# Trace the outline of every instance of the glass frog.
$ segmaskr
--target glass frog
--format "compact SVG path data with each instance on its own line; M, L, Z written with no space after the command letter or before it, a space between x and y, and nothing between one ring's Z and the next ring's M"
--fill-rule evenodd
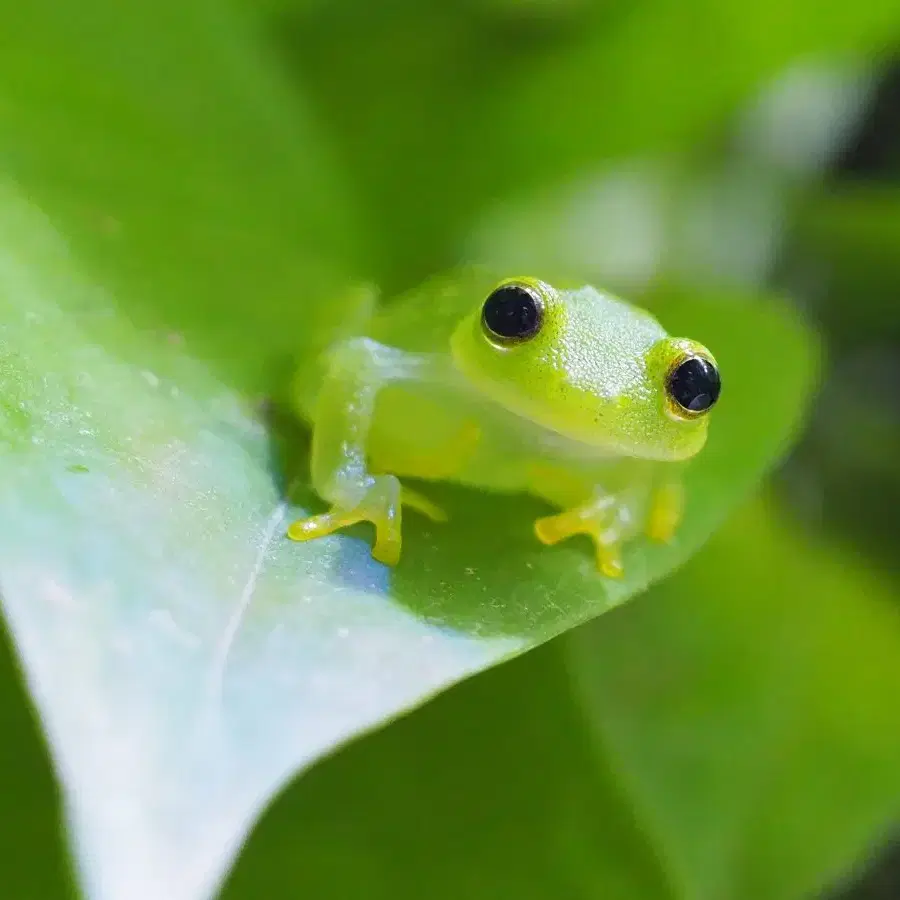
M443 511L399 478L443 480L498 494L524 492L542 498L559 511L534 521L535 537L548 546L578 534L592 539L598 568L607 578L623 575L622 545L642 533L661 542L673 538L683 510L682 468L706 443L710 411L720 396L720 374L712 352L692 339L671 337L650 313L586 284L552 284L531 276L500 278L478 268L434 279L379 309L373 305L364 322L302 365L293 383L293 400L312 427L311 474L313 487L331 509L291 524L287 536L296 541L310 541L364 520L375 525L374 558L395 565L401 556L401 511L405 505L435 520L444 520Z

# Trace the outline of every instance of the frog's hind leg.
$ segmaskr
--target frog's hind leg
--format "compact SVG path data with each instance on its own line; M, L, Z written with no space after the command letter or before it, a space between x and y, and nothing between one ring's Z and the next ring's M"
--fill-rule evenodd
M401 508L405 504L437 520L443 518L442 511L415 492L403 487L393 474L374 474L368 470L366 446L378 391L389 382L418 376L428 364L427 357L390 348L366 338L357 338L339 344L331 352L327 371L317 401L312 443L311 466L312 483L317 493L332 504L328 512L296 521L288 528L287 537L297 541L306 541L331 534L340 529L365 520L375 525L376 536L371 555L379 561L392 566L399 561L401 550Z
M422 494L403 484L401 490L401 503L414 509L434 522L446 522L448 517L445 511Z
M662 543L667 543L672 540L683 518L685 498L683 484L678 480L671 479L657 485L652 492L646 526L646 534L652 540Z

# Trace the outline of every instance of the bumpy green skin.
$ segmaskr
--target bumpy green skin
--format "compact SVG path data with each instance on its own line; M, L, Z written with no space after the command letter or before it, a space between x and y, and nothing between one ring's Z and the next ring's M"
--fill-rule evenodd
M684 418L673 409L665 391L666 374L687 353L711 354L695 342L670 338L659 323L646 312L588 286L552 286L532 278L519 278L541 294L545 311L541 328L531 340L501 347L486 335L480 321L483 302L502 279L491 273L472 269L434 280L376 312L356 336L339 341L294 381L298 408L313 426L312 479L316 491L333 506L329 513L293 524L288 535L298 541L319 537L359 520L374 521L377 536L373 556L391 564L399 560L401 502L436 518L441 514L423 498L400 487L398 476L448 480L486 490L536 494L564 511L534 524L538 538L549 544L581 532L593 538L600 570L611 577L621 574L620 545L643 529L658 539L669 539L680 517L679 463L697 454L706 441L708 417Z

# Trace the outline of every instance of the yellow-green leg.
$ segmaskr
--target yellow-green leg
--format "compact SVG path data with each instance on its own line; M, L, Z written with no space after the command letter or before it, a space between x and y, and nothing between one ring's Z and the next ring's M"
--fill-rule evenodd
M376 537L372 551L373 558L387 565L396 565L399 561L402 543L401 535L402 505L410 506L435 521L443 521L447 518L441 509L416 492L402 486L397 478L391 475L373 476L373 483L365 492L360 501L351 507L333 506L328 512L296 521L288 527L287 536L294 541L307 541L334 533L342 528L366 521L375 525Z
M668 481L656 487L651 496L650 505L647 518L646 529L647 536L652 540L663 543L670 542L682 520L684 507L684 490L680 481Z
M667 542L672 539L682 519L684 500L680 469L656 470L636 467L636 463L625 460L617 471L614 465L605 472L605 477L618 486L618 490L607 490L597 486L591 488L592 475L572 471L565 477L551 467L536 469L532 474L534 491L564 507L561 512L535 520L534 528L538 539L545 544L552 545L576 535L586 535L593 541L598 569L605 577L616 578L623 576L622 545L643 531L652 541ZM568 505L580 495L589 497L585 502ZM579 490L578 477L584 486Z
M552 545L575 535L585 535L591 538L594 545L598 569L604 575L611 578L617 578L623 575L621 547L625 532L624 509L614 496L600 494L586 504L557 514L537 519L534 524L535 533L542 543Z
M406 504L436 521L446 518L440 509L418 493L403 487L395 476L390 474L372 474L367 468L366 443L374 413L376 393L388 382L423 375L429 364L429 357L403 352L361 337L342 343L332 351L328 370L318 397L312 443L311 462L312 484L317 493L332 504L328 512L296 521L288 527L287 535L291 540L306 541L331 534L340 529L364 521L372 522L377 533L371 555L380 562L394 566L399 560L402 546L401 525L401 507Z

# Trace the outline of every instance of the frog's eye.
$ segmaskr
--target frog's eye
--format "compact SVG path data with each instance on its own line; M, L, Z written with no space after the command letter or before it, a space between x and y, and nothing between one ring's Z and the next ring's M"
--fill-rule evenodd
M499 343L508 344L527 340L534 336L540 328L543 315L543 305L541 296L536 290L525 284L519 283L505 283L495 289L485 301L482 310L482 325L489 338Z
M685 418L694 418L708 411L716 402L720 394L721 382L718 370L712 362L700 356L691 356L679 362L670 372L666 385L668 395L679 415Z

